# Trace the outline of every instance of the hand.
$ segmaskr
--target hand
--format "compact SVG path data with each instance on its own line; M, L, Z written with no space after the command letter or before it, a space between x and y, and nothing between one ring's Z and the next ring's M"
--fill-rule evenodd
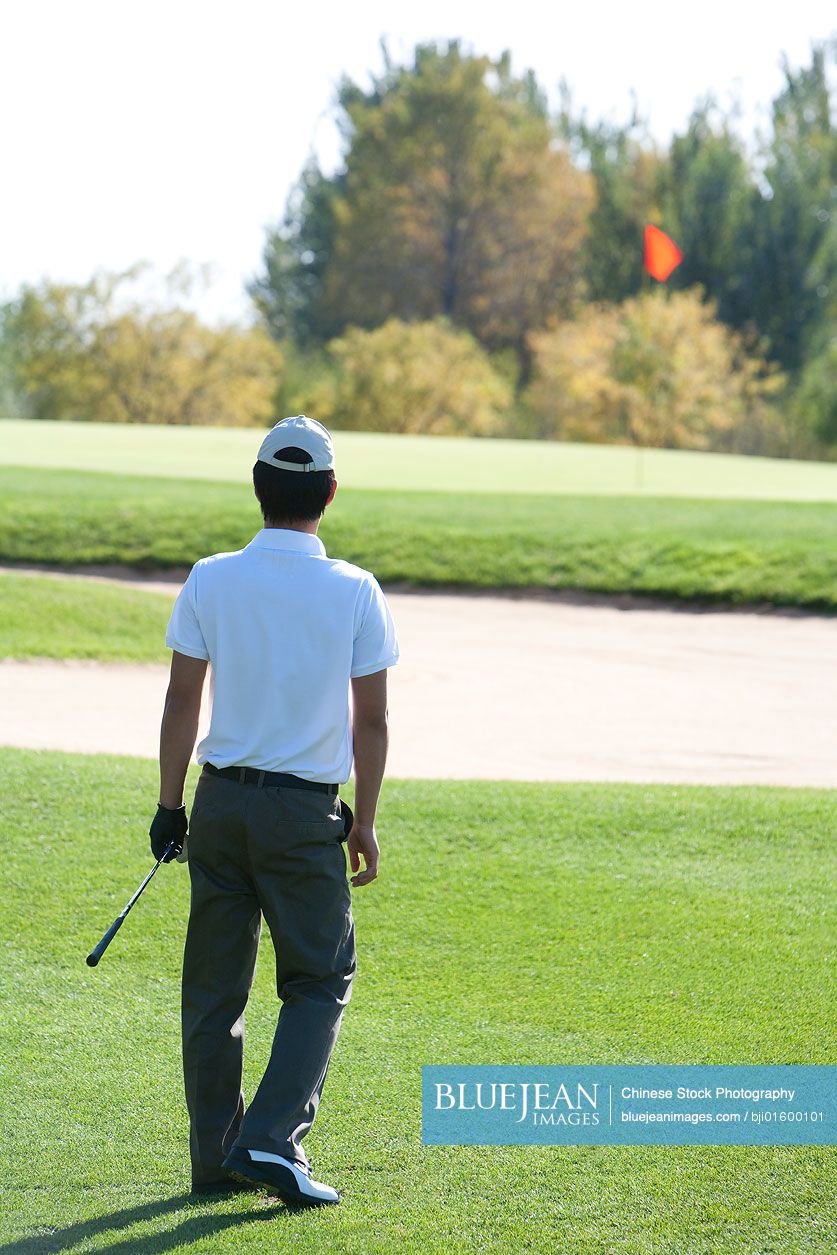
M160 860L170 844L174 842L174 847L164 859L167 864L182 853L184 839L187 833L188 823L184 804L174 809L169 809L158 804L157 813L153 820L149 831L151 850L156 860Z
M374 825L362 825L355 820L347 841L351 868L353 872L358 873L350 878L353 886L358 887L368 884L377 877L380 854ZM359 872L361 854L365 864L365 870Z

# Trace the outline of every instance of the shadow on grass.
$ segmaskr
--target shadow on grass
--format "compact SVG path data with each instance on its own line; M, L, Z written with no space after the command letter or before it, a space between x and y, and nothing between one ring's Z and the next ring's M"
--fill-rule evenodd
M46 1255L69 1250L80 1243L113 1230L126 1229L135 1224L178 1211L187 1205L204 1206L211 1200L186 1193L125 1209L58 1229L48 1234L35 1234L0 1246L0 1255ZM233 1214L199 1215L187 1218L165 1232L144 1237L126 1237L96 1248L101 1252L118 1255L136 1252L140 1255L161 1255L180 1246L221 1233L228 1229L255 1221L277 1220L298 1214L278 1202L262 1194L265 1205Z

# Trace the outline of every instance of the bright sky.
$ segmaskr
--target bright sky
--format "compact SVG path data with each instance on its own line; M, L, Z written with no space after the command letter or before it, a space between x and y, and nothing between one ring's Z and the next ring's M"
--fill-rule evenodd
M684 124L695 101L711 90L723 104L740 101L745 134L767 121L767 104L781 87L781 53L796 67L809 62L811 41L826 38L836 25L831 0L796 0L792 3L710 0L678 5L656 0L567 4L530 0L491 6L483 0L425 0L416 6L373 0L295 4L251 0L0 0L0 114L3 118L0 217L0 296L10 296L21 282L48 277L83 282L98 268L119 270L145 258L164 272L184 258L210 266L214 281L200 304L207 317L240 317L247 311L242 283L259 268L265 227L280 218L286 197L312 148L329 172L339 163L340 145L334 122L334 87L343 73L367 86L369 71L381 72L380 37L385 36L394 61L407 61L417 42L460 37L468 50L496 57L509 48L515 75L532 68L555 106L562 76L590 118L627 119L633 91L654 135L663 141Z

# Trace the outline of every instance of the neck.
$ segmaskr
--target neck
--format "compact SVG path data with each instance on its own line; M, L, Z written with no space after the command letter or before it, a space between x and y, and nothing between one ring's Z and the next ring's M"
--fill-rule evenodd
M320 520L308 521L276 522L266 519L264 522L265 529L276 529L293 530L303 532L314 535L317 535Z

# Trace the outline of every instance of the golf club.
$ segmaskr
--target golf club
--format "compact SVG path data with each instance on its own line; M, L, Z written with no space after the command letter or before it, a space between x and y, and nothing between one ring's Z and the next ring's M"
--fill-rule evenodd
M119 929L127 915L163 861L176 845L172 841L146 876L127 904L108 929L92 952L87 957L86 962L88 966L93 967L97 966L102 956Z

